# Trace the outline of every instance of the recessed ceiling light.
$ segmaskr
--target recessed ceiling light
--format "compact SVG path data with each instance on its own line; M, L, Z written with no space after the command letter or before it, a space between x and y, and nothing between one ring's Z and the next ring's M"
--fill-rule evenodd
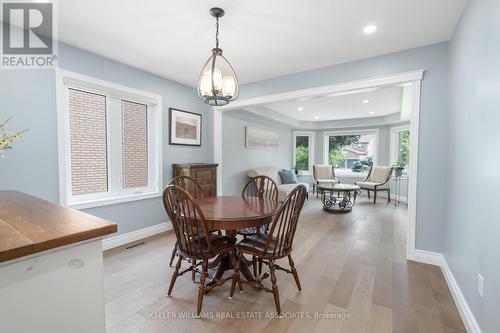
M319 116L315 116L314 119L317 119L315 120L319 119Z
M367 99L366 99L362 101L363 104L367 104L371 101Z
M374 111L370 111L369 114L372 115L376 113Z
M304 108L302 107L298 107L298 111L303 111Z
M373 24L368 24L370 25L365 26L363 30L364 33L368 35L375 33L377 30L377 26Z

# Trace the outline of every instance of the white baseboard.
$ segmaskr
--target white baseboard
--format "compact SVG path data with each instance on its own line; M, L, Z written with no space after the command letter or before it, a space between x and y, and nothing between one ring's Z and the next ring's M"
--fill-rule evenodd
M124 234L116 236L103 239L103 251L111 249L117 247L149 237L172 229L172 224L169 222L165 222L159 224L141 229Z
M456 305L463 321L466 329L468 333L480 333L482 332L460 288L444 256L442 257L441 269Z
M437 266L441 266L441 265L443 258L442 254L440 253L416 249L408 258L409 260L424 263L433 265Z
M440 266L442 272L447 283L449 289L456 305L462 320L468 333L480 333L482 332L455 278L444 256L440 253L421 250L416 250L409 256L409 260L433 265Z
M387 199L387 193L385 192L378 192L377 195L377 200L380 199ZM407 203L408 201L406 196L400 196L400 202L403 203ZM396 201L396 197L395 194L391 193L391 202L394 201ZM362 190L362 192L361 196L365 198L367 198L367 196L366 192ZM371 200L373 200L373 192L371 192Z

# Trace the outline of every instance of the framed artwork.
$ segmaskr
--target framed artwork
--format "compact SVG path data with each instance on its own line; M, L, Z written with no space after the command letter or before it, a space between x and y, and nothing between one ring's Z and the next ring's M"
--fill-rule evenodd
M277 132L261 129L249 127L246 127L246 148L271 149L279 149L279 133Z
M189 112L172 108L169 108L169 115L170 131L169 144L174 145L201 146L202 124L202 115L200 114Z

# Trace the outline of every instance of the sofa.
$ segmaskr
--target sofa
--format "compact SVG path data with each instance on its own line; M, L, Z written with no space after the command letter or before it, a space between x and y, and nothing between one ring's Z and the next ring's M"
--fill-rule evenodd
M282 170L278 168L272 167L264 167L252 169L248 171L247 176L252 178L261 175L270 177L277 184L278 188L278 200L283 201L286 197L293 189L299 185L304 185L309 193L309 184L300 182L295 184L282 184L280 176L278 172Z

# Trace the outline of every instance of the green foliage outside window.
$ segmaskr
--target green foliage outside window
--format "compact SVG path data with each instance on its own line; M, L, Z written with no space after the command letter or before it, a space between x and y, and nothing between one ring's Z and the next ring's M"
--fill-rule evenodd
M400 141L399 148L399 162L404 165L407 166L409 165L409 146L410 134L408 130L400 132L400 138L399 136Z
M341 149L346 146L350 146L351 144L359 142L359 140L361 136L359 135L344 135L340 136L330 136L329 139L329 150L334 149L336 148Z
M307 171L309 168L309 136L297 136L296 139L296 162L295 169L301 171Z
M342 167L345 160L345 157L343 151L343 147L353 145L351 144L359 142L361 135L344 135L340 136L329 136L329 146L328 163L337 167Z
M309 157L308 148L304 146L297 146L296 151L296 169L300 171L304 170L308 170L309 166Z
M328 164L333 165L336 167L338 167L342 164L344 164L345 158L345 156L341 148L330 148L328 159Z

